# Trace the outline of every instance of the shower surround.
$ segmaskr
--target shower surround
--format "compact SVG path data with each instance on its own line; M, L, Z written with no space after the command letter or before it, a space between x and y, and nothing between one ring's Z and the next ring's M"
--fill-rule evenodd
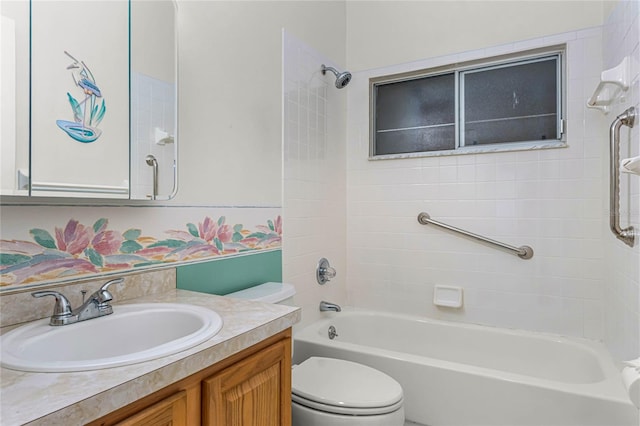
M609 344L617 360L638 356L638 248L611 247L616 239L605 232L608 221L607 205L608 117L584 105L598 82L603 66L603 27L596 27L482 49L353 73L353 80L348 90L347 193L348 290L350 302L357 307L427 316L433 318L555 333L600 340L610 337L608 322L613 314L622 329L614 340L626 335L627 343ZM567 148L375 161L368 160L369 78L483 58L566 43L566 92ZM534 258L525 262L517 258L437 229L419 225L416 218L420 211L428 211L433 219L514 245L528 244L536 251ZM464 287L464 309L437 308L431 302L434 286L439 284ZM616 250L622 250L624 283L613 282L607 264ZM621 314L614 314L606 300L623 289L632 301L616 296L618 305L625 304ZM638 196L633 194L625 203L638 203ZM637 226L638 217L632 213L631 222ZM637 44L630 49L637 54Z

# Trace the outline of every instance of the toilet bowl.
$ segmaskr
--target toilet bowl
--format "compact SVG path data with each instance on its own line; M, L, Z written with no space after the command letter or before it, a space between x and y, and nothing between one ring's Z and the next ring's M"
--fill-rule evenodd
M292 367L292 426L403 426L404 422L403 393L400 384L389 376L368 366L344 360L320 357L312 357ZM289 284L271 282L226 295L230 297L257 301L292 305L292 298L295 293L293 286Z

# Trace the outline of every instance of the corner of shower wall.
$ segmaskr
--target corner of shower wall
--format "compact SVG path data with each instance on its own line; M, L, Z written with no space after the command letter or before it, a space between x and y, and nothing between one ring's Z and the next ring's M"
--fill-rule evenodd
M605 261L602 213L606 195L603 186L603 157L607 152L605 120L600 112L586 109L586 100L597 83L602 67L602 27L598 26L476 50L356 72L348 97L347 227L349 270L349 302L356 307L406 313L447 320L554 333L599 340L604 337L604 315ZM567 82L567 148L375 161L368 161L369 78L436 67L467 60L472 60L558 44L566 44ZM419 225L416 218L420 211L427 211L437 220L516 245L527 244L535 250L535 258L525 261L441 231ZM432 302L435 285L464 286L464 307L456 310L436 307Z
M605 252L608 278L604 288L605 308L605 343L614 357L619 360L631 359L640 356L640 245L637 241L633 248L628 247L613 236L608 228L609 216L605 214L603 220L603 231L605 235ZM640 93L640 72L638 68L640 61L640 3L636 0L623 0L618 2L605 21L603 29L603 68L607 69L616 65L625 57L630 57L632 65L631 86L622 99L613 105L607 119L609 123L618 115L631 106L639 107ZM640 176L620 174L620 214L622 222L640 229ZM640 155L640 126L636 124L632 129L625 128L622 133L620 152L621 159ZM603 169L608 170L608 155L603 160ZM608 206L602 210L608 212Z
M323 76L320 71L321 65L336 66L332 61L285 30L283 36L283 219L285 230L283 237L283 280L296 286L296 304L302 308L304 313L301 327L321 317L317 306L321 299L340 304L346 303L346 203L345 126L346 93L334 87L333 76ZM323 287L316 282L315 271L318 260L323 257L328 259L339 274Z

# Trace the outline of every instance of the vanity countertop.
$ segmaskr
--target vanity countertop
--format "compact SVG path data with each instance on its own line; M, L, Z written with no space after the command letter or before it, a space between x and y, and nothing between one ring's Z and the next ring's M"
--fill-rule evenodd
M225 322L219 333L207 341L190 349L162 358L132 365L91 371L67 373L31 373L0 368L0 424L6 426L27 424L32 425L79 425L100 417L201 370L292 326L300 320L300 308L235 299L183 290L173 290L169 292L130 300L122 303L183 303L202 306L215 310Z

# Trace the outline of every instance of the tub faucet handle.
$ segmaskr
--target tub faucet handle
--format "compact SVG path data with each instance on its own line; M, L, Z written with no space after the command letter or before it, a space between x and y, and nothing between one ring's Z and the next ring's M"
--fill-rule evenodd
M335 269L329 265L329 261L325 258L321 258L317 266L316 274L317 282L322 285L335 277L337 273Z

